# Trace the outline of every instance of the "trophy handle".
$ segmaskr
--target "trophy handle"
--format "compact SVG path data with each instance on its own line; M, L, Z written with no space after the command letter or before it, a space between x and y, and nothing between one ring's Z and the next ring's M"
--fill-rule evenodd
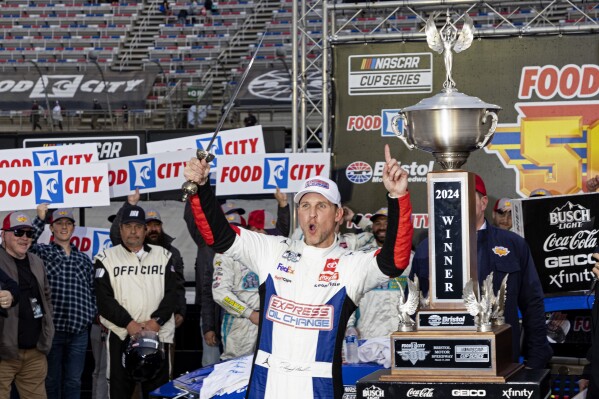
M391 127L396 137L403 141L410 151L415 148L415 145L408 142L407 137L408 129L407 124L407 120L406 115L402 112L392 118L391 123ZM397 122L401 119L404 127L404 131L403 133L399 131Z
M482 123L485 124L489 115L492 119L491 126L489 129L488 133L484 136L484 140L480 143L477 144L477 148L483 148L486 146L493 135L495 131L497 126L498 120L497 114L495 112L486 110L481 120Z

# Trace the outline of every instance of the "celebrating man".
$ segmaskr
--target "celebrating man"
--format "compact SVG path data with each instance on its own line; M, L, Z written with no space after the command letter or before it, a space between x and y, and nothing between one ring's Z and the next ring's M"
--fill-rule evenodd
M365 292L398 275L408 266L413 229L410 221L411 206L407 189L407 174L390 155L390 150L386 145L383 181L388 192L389 222L386 242L380 250L369 252L351 252L337 245L335 230L337 224L343 217L340 194L335 183L324 177L309 178L294 198L298 206L298 218L304 234L304 241L296 241L281 237L267 236L242 229L229 227L207 182L210 170L205 160L191 159L185 169L185 179L199 183L199 193L190 199L196 223L206 242L215 249L243 263L258 275L261 284L259 290L261 302L258 342L248 392L249 398L305 398L316 397L341 398L343 394L341 375L341 340L348 318Z

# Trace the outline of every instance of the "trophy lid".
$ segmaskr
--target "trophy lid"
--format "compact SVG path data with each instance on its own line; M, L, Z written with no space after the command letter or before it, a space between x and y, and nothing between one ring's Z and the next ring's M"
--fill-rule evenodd
M418 103L412 106L404 108L403 112L426 110L451 109L495 109L499 110L502 108L493 104L486 103L477 97L470 96L459 92L456 90L451 91L444 91L432 97L425 98Z

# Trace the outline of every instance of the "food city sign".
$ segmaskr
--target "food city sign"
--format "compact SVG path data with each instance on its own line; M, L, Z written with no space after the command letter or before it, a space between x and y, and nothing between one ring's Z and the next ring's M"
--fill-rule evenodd
M220 156L219 161L219 171L217 175L216 195L225 195L274 193L277 187L283 192L296 192L300 190L303 182L307 179L319 175L328 176L330 171L330 153L289 154L285 153L279 154L272 153L266 154L227 156Z
M0 211L6 211L26 209L35 209L40 203L50 203L52 208L63 207L106 206L110 204L108 185L108 167L100 162L87 164L38 167L0 168Z
M47 148L28 148L18 149L0 150L0 168L53 166L85 164L98 161L98 154L96 144L78 144L80 145L63 146Z
M76 226L73 235L70 242L77 247L79 251L87 255L92 259L100 252L113 246L110 237L110 229L89 227ZM53 238L48 225L45 225L44 231L40 236L37 243L47 244L53 240Z
M183 180L184 182L183 172L187 161L191 158L195 156L196 150L189 149L185 150L110 159L101 162L107 163L109 168L108 177L111 198L130 195L137 187L141 193L145 193L158 192L179 189Z
M497 155L505 167L516 171L516 190L522 197L528 197L531 191L540 187L546 188L554 193L569 194L580 192L585 186L587 179L599 173L599 124L598 101L589 99L599 95L599 66L590 64L580 65L569 64L559 68L554 65L530 66L522 68L518 96L519 100L530 100L533 96L546 101L536 102L519 102L514 105L518 115L518 124L502 124L497 128L493 141L484 151Z

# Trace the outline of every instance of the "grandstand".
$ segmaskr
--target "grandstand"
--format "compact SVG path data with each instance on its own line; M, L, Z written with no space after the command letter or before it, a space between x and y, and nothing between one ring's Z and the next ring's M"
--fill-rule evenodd
M293 66L292 52L293 32L291 0L229 0L218 3L211 16L189 15L179 18L179 11L188 9L188 2L180 0L170 6L174 13L168 17L160 13L158 0L127 1L100 3L95 0L6 0L0 4L0 70L11 76L27 77L32 82L47 74L64 75L101 73L95 80L105 83L91 90L104 106L99 122L106 128L117 126L130 129L147 128L187 128L186 109L195 102L211 106L203 125L215 126L241 74L257 50L256 65L258 69L289 71ZM487 3L455 2L452 12L468 12L480 32L536 28L540 26L565 27L591 23L597 24L598 12L597 2L553 2L545 7L537 2L506 2L492 1ZM339 40L355 37L377 39L384 35L422 40L423 22L439 5L415 2L365 2L363 7L350 7L343 3L333 4L328 31ZM276 85L288 100L278 103L237 103L228 125L238 123L249 108L257 112L262 124L291 126L291 79L286 71ZM123 73L145 74L152 82L144 98L128 106L131 116L126 122L120 109L125 100L101 88ZM319 2L308 2L298 28L310 36L305 58L315 63L320 56L325 7ZM30 130L30 102L22 99L10 105L3 104L0 116L0 130ZM66 129L90 129L92 110L85 100L62 101L66 106ZM39 101L51 108L54 97L47 96ZM256 45L263 35L265 40L259 50Z

